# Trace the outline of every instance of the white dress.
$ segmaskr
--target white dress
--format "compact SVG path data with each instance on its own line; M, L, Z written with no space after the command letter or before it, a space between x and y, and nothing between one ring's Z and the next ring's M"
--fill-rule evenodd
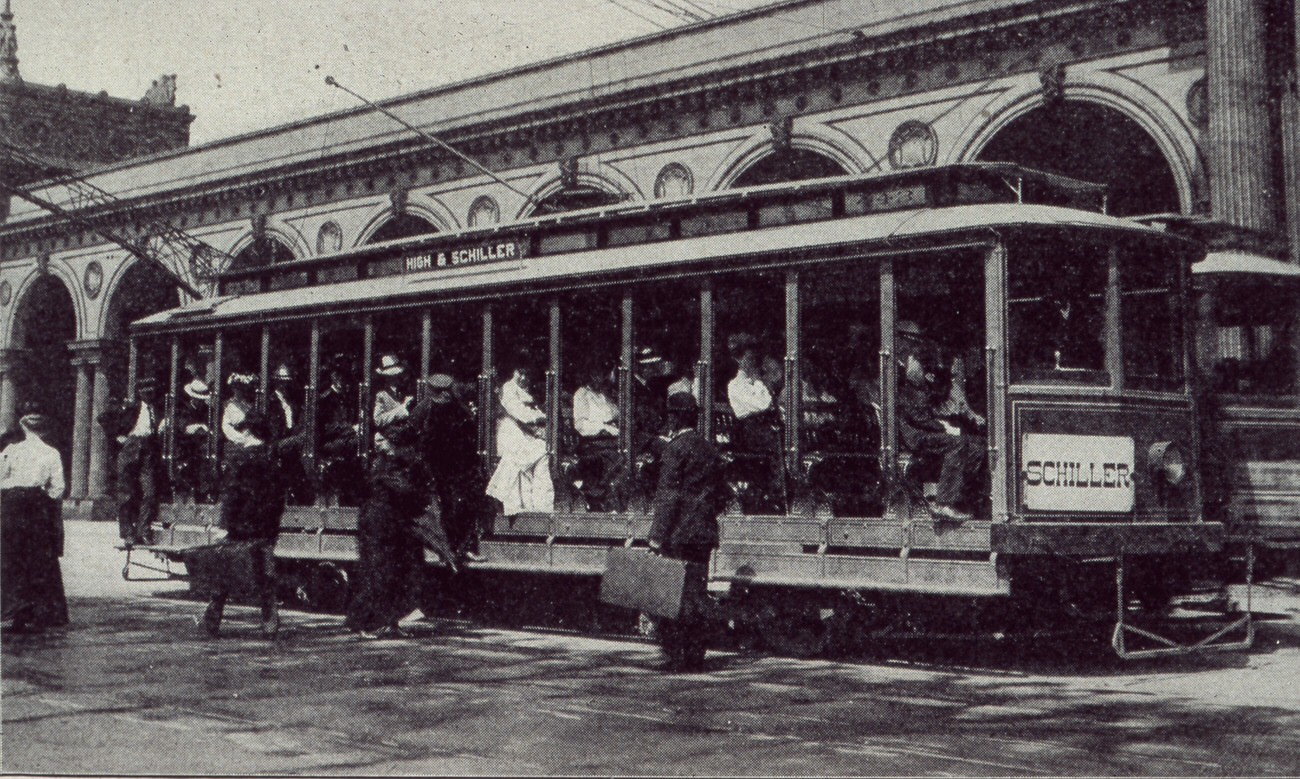
M545 439L531 433L529 427L543 421L544 415L531 395L513 378L501 387L501 404L506 413L499 421L497 432L497 451L500 461L487 486L487 494L501 502L505 516L511 516L523 512L552 512L554 507L554 488L551 477Z

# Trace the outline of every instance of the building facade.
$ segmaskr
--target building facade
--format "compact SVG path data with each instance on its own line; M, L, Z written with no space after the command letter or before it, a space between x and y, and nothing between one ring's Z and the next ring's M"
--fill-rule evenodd
M508 188L372 110L348 111L92 171L86 178L121 201L86 212L96 223L137 241L159 220L181 227L246 265L317 256L377 240L513 220L548 202L560 208L678 196L801 177L867 173L964 161L1009 160L1110 184L1112 212L1206 214L1274 239L1294 256L1300 243L1300 114L1296 92L1296 8L1294 0L982 0L923 0L904 12L863 0L789 0L783 3L389 101L386 108L456 146L509 182ZM16 402L39 389L51 366L33 357L63 353L70 377L60 411L71 451L72 506L88 512L107 489L108 447L93 419L125 387L124 327L131 319L179 300L160 274L82 227L15 200L0 233L0 424L11 424ZM42 195L59 202L68 195L51 186Z

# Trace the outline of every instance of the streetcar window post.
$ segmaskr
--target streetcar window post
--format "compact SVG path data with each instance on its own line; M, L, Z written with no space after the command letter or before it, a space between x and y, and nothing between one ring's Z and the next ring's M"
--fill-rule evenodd
M713 280L705 278L699 290L699 308L700 312L699 333L700 345L696 371L696 376L699 383L699 401L700 411L698 426L699 432L708 440L713 440L714 390L714 367L713 363L715 320Z
M130 401L136 400L136 390L139 368L139 337L132 336L129 341L127 384L125 394L126 399Z
M989 483L992 519L1006 522L1009 518L1008 493L1007 431L1004 422L1008 391L1006 349L1007 335L1005 330L1006 302L1006 274L1007 252L1004 244L999 243L989 248L985 255L985 276L986 292L985 315L986 336L985 359L987 414L986 419Z
M175 501L177 476L176 462L177 426L177 389L179 378L181 345L179 335L173 335L170 342L170 360L168 384L164 402L164 417L167 427L163 442L163 452L164 470L168 477L168 490L171 500Z
M491 302L484 304L482 311L482 347L481 370L479 376L479 444L484 473L489 475L492 471L495 447L494 435L495 429L494 396L496 379L496 370L494 348L494 308Z
M635 343L634 336L634 303L631 289L624 289L621 304L621 337L618 382L618 402L622 423L619 429L619 454L623 472L629 474L633 473L633 445L635 430L635 424L633 411L632 382Z
M896 292L894 258L886 257L880 262L880 373L879 377L882 409L881 414L881 455L882 471L891 482L898 478L897 470L896 377L894 324L895 318Z
M319 428L318 414L321 364L320 354L321 348L321 321L317 318L313 318L310 323L307 385L303 409L303 422L306 432L305 440L303 444L303 455L308 471L312 475L314 484L319 482L317 467L317 432ZM318 484L317 500L321 491Z
M421 311L420 320L420 344L419 367L419 378L424 379L432 374L432 308ZM427 386L423 380L416 383L416 402L418 403L424 400L427 394Z
M362 370L358 387L358 398L359 432L357 447L357 453L364 467L369 465L372 443L373 375L375 360L375 323L372 315L366 315L364 319L363 350Z
M559 298L551 298L548 307L548 368L546 374L545 399L546 425L546 445L551 477L554 484L560 484L558 445L560 435L560 415L561 401L560 396L562 317Z
M784 387L786 415L784 429L785 435L786 469L789 474L797 474L800 469L800 434L802 391L800 360L801 309L800 290L800 272L790 269L785 276L785 331L786 349L784 361L785 382Z
M1119 392L1125 389L1123 334L1120 296L1120 274L1118 245L1112 244L1109 249L1107 257L1107 276L1104 313L1105 342L1105 367L1110 376L1110 386L1113 391Z
M220 491L216 485L220 484L223 441L221 425L225 392L224 369L224 332L219 330L214 334L213 357L213 381L210 390L211 399L210 412L207 483L213 485L214 494Z
M265 325L261 328L260 337L259 364L259 379L256 406L257 410L263 413L267 413L270 394L270 388L271 368L270 363L271 341L271 331L269 325Z

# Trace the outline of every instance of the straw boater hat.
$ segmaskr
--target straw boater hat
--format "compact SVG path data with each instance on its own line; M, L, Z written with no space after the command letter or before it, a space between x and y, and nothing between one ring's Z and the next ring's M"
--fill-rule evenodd
M281 363L276 369L271 378L277 380L293 380L293 375L286 363Z
M211 392L207 383L201 379L196 378L183 387L185 394L196 400L205 401L210 399Z
M637 354L637 362L641 365L648 365L660 363L664 360L651 346L641 347Z
M227 380L227 384L232 387L241 386L250 387L257 383L257 377L250 373L241 373L235 372L230 374Z
M404 374L406 370L405 366L397 356L393 354L385 354L381 356L379 367L376 369L376 373L382 376L396 376Z
M450 375L443 373L435 373L428 377L425 382L431 389L439 391L447 391L451 389L453 385L453 379Z

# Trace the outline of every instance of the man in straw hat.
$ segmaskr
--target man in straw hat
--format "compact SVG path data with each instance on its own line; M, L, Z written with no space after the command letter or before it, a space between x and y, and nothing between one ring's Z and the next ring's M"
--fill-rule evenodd
M158 434L163 417L158 408L157 381L147 375L136 383L136 400L125 402L101 415L99 421L120 446L116 460L115 489L118 505L119 532L126 545L153 543L151 524L157 519L161 458L161 448Z
M44 440L49 434L49 421L36 403L28 402L22 408L19 423L22 439L5 447L0 454L0 593L4 619L12 620L10 629L15 632L38 631L44 628L68 624L68 614L59 561L62 555L64 538L60 504L65 485L63 465L58 452Z

